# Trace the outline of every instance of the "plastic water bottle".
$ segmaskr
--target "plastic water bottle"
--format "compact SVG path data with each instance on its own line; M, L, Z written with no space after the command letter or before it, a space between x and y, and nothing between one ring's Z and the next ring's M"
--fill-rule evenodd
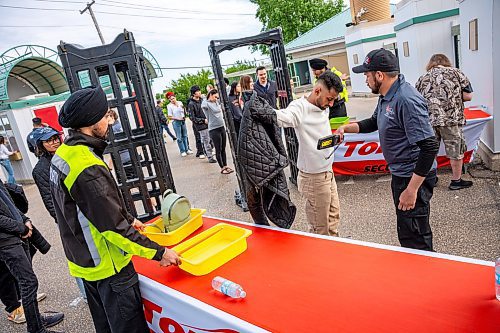
M495 266L495 283L496 297L500 302L500 259L499 257L496 261Z
M216 276L212 281L212 288L224 294L233 298L244 298L246 297L246 293L241 286L231 281L226 279L219 276Z

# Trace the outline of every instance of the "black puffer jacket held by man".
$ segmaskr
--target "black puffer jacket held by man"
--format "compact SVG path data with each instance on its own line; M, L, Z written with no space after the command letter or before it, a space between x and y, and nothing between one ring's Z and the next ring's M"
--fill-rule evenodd
M238 151L237 155L238 161L243 167L246 177L249 182L248 186L254 186L260 193L262 206L267 217L275 224L283 228L290 228L294 220L296 212L296 207L291 201L284 170L288 163L285 147L281 138L281 131L277 124L276 113L266 100L253 93L245 104L238 143Z

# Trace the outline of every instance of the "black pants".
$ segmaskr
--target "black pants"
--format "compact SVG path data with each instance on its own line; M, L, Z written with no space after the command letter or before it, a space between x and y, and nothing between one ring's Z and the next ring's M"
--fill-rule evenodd
M431 228L429 223L430 209L430 203L433 193L433 189L436 184L436 170L432 170L425 179L423 183L418 190L415 208L409 211L402 211L398 209L399 199L400 195L407 187L410 181L411 177L399 177L392 174L392 181L391 185L394 203L396 208L398 236L401 246L421 250L433 251L432 234Z
M216 152L216 158L218 163L221 168L227 166L226 151L225 153L226 145L226 135L224 126L213 129L209 131L209 135L213 142Z
M241 124L241 120L239 120L233 119L235 130L237 141L239 138L239 133Z
M132 263L130 263L115 275L105 279L97 281L87 281L83 279L88 303L96 331L96 333L119 333L123 332L132 333L150 333L144 315L141 296L138 281L138 276L134 268Z
M32 269L29 248L28 244L23 242L20 244L8 245L0 248L0 260L3 261L10 272L15 278L19 284L23 307L26 318L28 332L33 333L37 333L43 329L43 328L36 298L38 287L38 281L36 276Z
M20 299L20 292L14 276L10 272L4 261L0 260L0 301L4 304L6 312L10 313L16 309L21 306Z
M20 299L21 292L18 284L14 276L10 272L8 268L4 262L0 259L0 299L5 306L5 310L9 313L21 306ZM32 262L33 257L37 250L30 241L29 243L30 262Z
M336 100L333 105L333 106L329 108L329 119L337 117L346 117L347 115L347 113L344 99L343 99L339 101Z
M269 225L262 203L262 197L260 192L247 180L247 187L246 196L248 208L253 220L255 224L264 225Z
M194 122L192 128L195 136L196 144L196 148L197 152L196 153L196 157L198 157L203 154L204 154L203 143L202 145L201 137L199 132L196 128Z

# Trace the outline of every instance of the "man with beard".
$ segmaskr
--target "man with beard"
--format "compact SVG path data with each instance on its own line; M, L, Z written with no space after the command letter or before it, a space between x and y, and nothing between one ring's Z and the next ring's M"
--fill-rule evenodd
M332 148L321 150L317 150L318 140L326 136L331 135L331 131L328 119L328 108L332 106L338 95L343 89L341 79L332 72L328 71L318 77L312 92L309 96L292 101L286 109L276 110L278 125L282 127L290 127L294 128L299 144L297 167L299 171L297 182L299 191L306 200L306 214L310 227L310 232L332 236L338 236L338 227L340 220L340 209L336 183L332 170L333 155Z
M51 161L50 180L55 210L63 246L68 262L70 274L83 279L89 307L93 319L96 332L149 332L143 310L138 282L138 276L131 262L132 254L159 261L160 266L178 265L180 260L176 253L151 241L137 231L144 226L126 211L125 205L114 179L102 157L104 151L107 145L106 140L112 120L104 91L100 86L81 89L73 93L64 104L59 115L59 122L63 127L70 128L68 137L58 149Z
M381 147L392 176L391 188L397 216L397 228L400 244L404 247L433 251L432 234L429 222L430 204L436 180L436 165L435 158L439 148L439 144L434 135L429 119L426 101L415 88L405 81L404 75L399 74L399 65L396 56L388 50L378 49L368 53L363 64L352 69L356 73L364 73L368 87L376 94L380 94L377 107L372 117L359 122L342 126L336 131L342 138L344 133L368 133L378 130L379 134Z

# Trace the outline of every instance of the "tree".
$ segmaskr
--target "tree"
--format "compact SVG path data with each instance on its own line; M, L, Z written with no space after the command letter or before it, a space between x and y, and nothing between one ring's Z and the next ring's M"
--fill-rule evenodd
M245 70L250 69L256 68L256 61L250 61L246 60L240 61L242 60L237 60L232 66L228 67L225 71L226 74L228 74Z
M202 92L205 92L205 89L208 84L213 84L213 80L209 78L211 71L203 69L194 74L182 74L178 80L172 81L170 86L169 91L173 91L176 95L177 100L182 101L186 107L187 102L190 97L190 89L192 85L197 85L201 88Z
M266 31L274 28L281 27L283 31L284 42L287 43L339 13L343 10L343 0L249 0L259 6L256 16L263 24L261 31ZM265 46L258 46L262 53L268 54L268 48Z

